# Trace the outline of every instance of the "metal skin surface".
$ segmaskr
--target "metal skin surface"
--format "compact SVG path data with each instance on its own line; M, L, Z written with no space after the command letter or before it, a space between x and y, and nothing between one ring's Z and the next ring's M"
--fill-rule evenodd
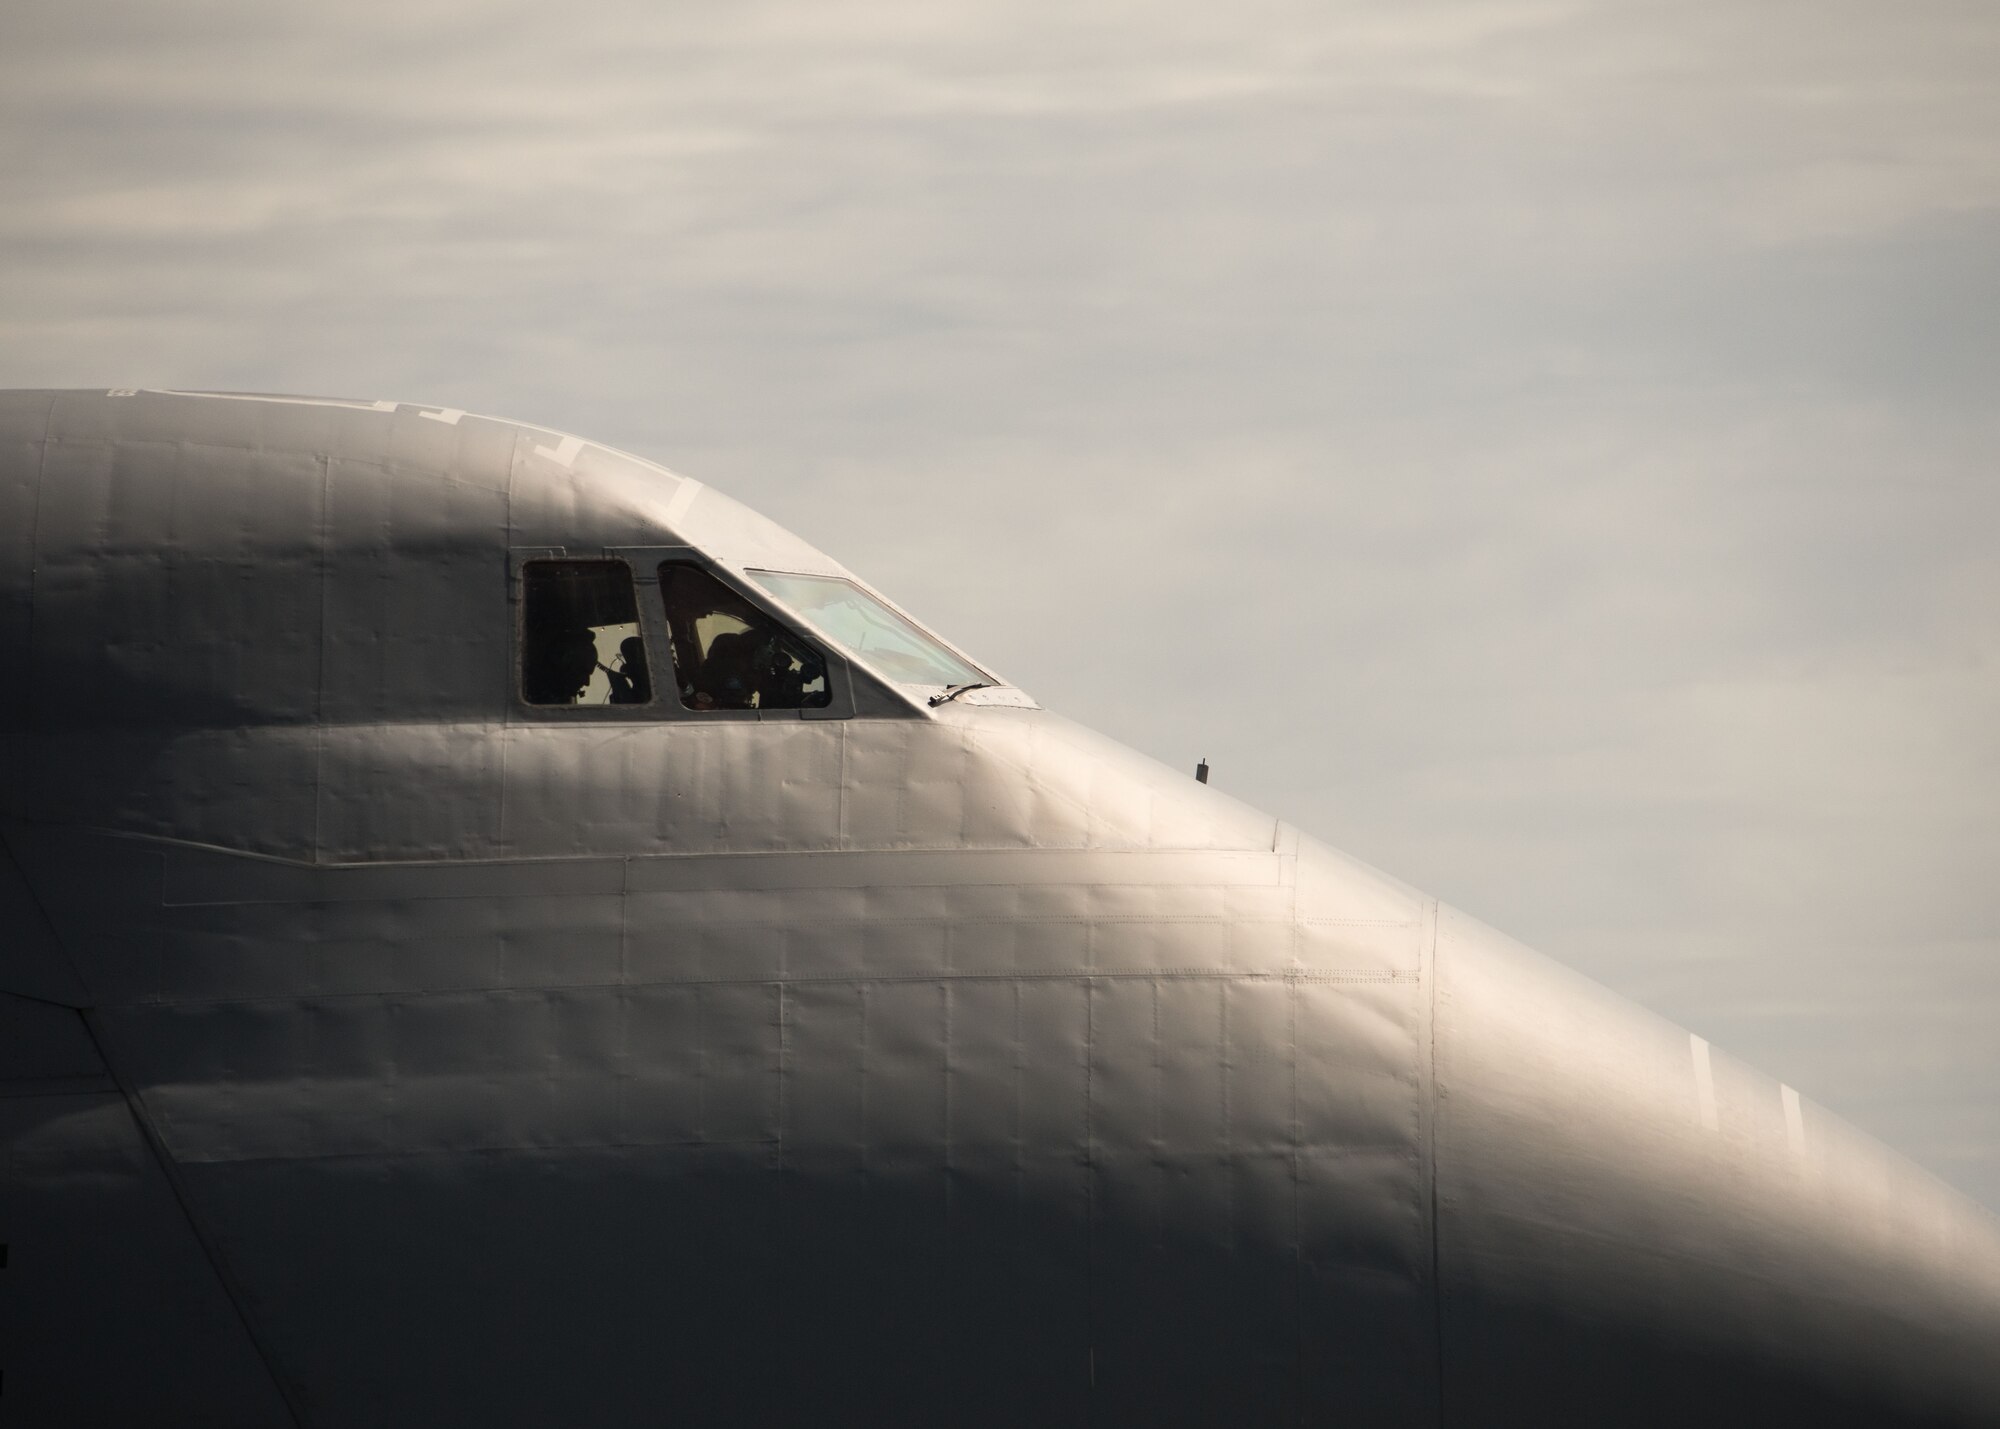
M937 705L834 650L828 710L694 713L667 697L644 707L532 709L518 699L516 633L522 559L625 552L643 582L663 551L691 554L740 587L747 568L841 574L828 558L706 488L572 437L414 405L149 393L0 394L0 1231L1 1403L10 1424L380 1426L868 1423L995 1425L2000 1425L2000 1239L1992 1218L1791 1092L1417 892L1000 689ZM669 671L656 585L639 586L653 671Z

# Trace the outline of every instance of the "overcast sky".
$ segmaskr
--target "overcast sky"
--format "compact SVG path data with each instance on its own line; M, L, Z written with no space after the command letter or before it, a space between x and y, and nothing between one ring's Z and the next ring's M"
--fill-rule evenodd
M567 428L683 469L791 525L1059 710L1215 782L1602 979L1788 1081L2000 1208L2000 41L1992 0L1634 0L1630 3L828 3L101 3L13 0L0 7L0 386L203 386L432 401Z

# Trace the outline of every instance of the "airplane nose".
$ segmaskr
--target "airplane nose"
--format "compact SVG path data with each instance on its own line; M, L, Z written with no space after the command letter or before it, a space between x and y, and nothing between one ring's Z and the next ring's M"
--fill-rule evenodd
M1440 912L1434 965L1436 1245L1446 1424L1641 1424L2000 1425L2000 1234L1992 1215L1795 1093L1583 978L1447 908Z

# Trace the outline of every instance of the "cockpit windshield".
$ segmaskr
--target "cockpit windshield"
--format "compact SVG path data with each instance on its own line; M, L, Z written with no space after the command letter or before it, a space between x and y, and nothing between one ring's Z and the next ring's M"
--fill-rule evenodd
M990 683L990 677L973 667L909 621L847 579L759 570L746 572L761 587L796 610L820 635L855 652L889 679L902 683L930 686Z

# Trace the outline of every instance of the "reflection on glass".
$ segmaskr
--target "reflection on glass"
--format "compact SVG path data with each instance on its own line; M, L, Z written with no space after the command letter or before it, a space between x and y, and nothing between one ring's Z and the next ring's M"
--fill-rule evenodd
M765 589L794 608L823 636L861 655L873 667L897 683L942 686L988 681L988 676L968 664L910 622L846 579L769 571L749 571L749 576Z

